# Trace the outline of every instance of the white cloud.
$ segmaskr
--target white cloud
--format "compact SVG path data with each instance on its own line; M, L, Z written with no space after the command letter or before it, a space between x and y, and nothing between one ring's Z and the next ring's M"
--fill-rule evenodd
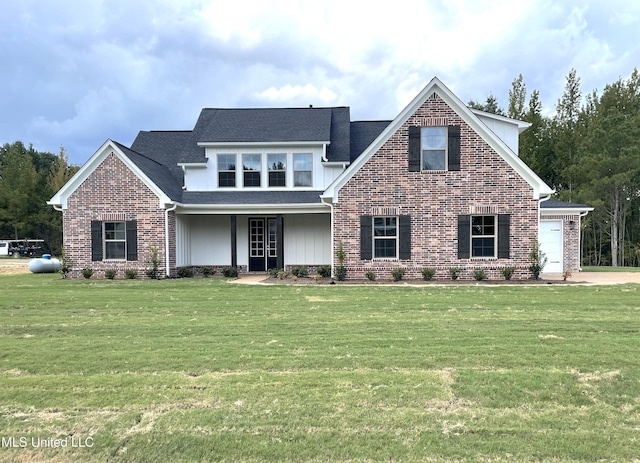
M290 105L295 102L298 106L302 102L307 101L307 104L322 105L334 105L337 100L337 95L332 91L326 87L318 88L311 84L301 85L293 85L287 84L278 88L273 86L255 95L257 99L273 104L281 104Z

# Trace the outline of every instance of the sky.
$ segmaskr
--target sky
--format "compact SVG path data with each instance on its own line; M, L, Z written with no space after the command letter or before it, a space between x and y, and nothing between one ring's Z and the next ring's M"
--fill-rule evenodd
M533 90L539 91L545 114L552 115L571 69L575 69L584 95L628 76L640 63L640 3L636 0L398 0L394 2L373 0L238 0L0 0L0 145L19 140L37 150L58 153L64 146L71 164L83 164L109 138L129 147L140 130L191 130L202 108L350 106L352 120L392 120L435 75L464 102L485 100L491 93L505 109L512 82L521 73L529 96Z

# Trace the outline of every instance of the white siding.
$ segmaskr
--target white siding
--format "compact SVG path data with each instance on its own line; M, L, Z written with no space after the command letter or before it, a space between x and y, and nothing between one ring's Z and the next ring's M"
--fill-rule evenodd
M487 117L479 116L480 119L516 154L519 154L518 151L519 130L517 124L504 121L502 121Z
M284 257L285 261L285 265L329 265L331 262L331 240L330 235L331 231L330 218L329 214L314 214L316 215L285 216L284 236L285 250Z
M179 216L177 231L177 248L178 266L221 265L231 265L231 245L230 222L229 216L207 216L191 215L189 216Z

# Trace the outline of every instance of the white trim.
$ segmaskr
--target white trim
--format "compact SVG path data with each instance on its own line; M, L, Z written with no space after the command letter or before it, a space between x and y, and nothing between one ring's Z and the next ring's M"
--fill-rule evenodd
M589 212L593 211L594 209L593 207L573 208L542 208L541 206L540 210L541 216L550 215L585 215Z
M536 174L498 137L455 95L435 76L427 85L398 115L348 168L331 183L322 196L324 198L332 198L334 203L338 202L338 192L355 174L407 121L434 92L477 133L532 187L534 200L556 192Z
M67 209L67 200L75 191L102 163L112 152L128 168L159 198L160 207L165 207L163 205L171 202L170 198L133 163L111 139L107 139L103 144L78 171L46 204L60 207L63 209Z
M317 140L319 141L307 141L285 142L198 142L197 146L208 148L216 148L247 147L280 146L312 146L329 145L330 141Z

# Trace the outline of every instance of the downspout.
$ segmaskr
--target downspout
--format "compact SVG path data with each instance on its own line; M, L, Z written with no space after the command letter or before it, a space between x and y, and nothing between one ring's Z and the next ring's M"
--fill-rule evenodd
M169 229L169 212L173 211L177 208L177 204L174 203L172 207L165 209L165 274L166 278L170 278L170 250Z

